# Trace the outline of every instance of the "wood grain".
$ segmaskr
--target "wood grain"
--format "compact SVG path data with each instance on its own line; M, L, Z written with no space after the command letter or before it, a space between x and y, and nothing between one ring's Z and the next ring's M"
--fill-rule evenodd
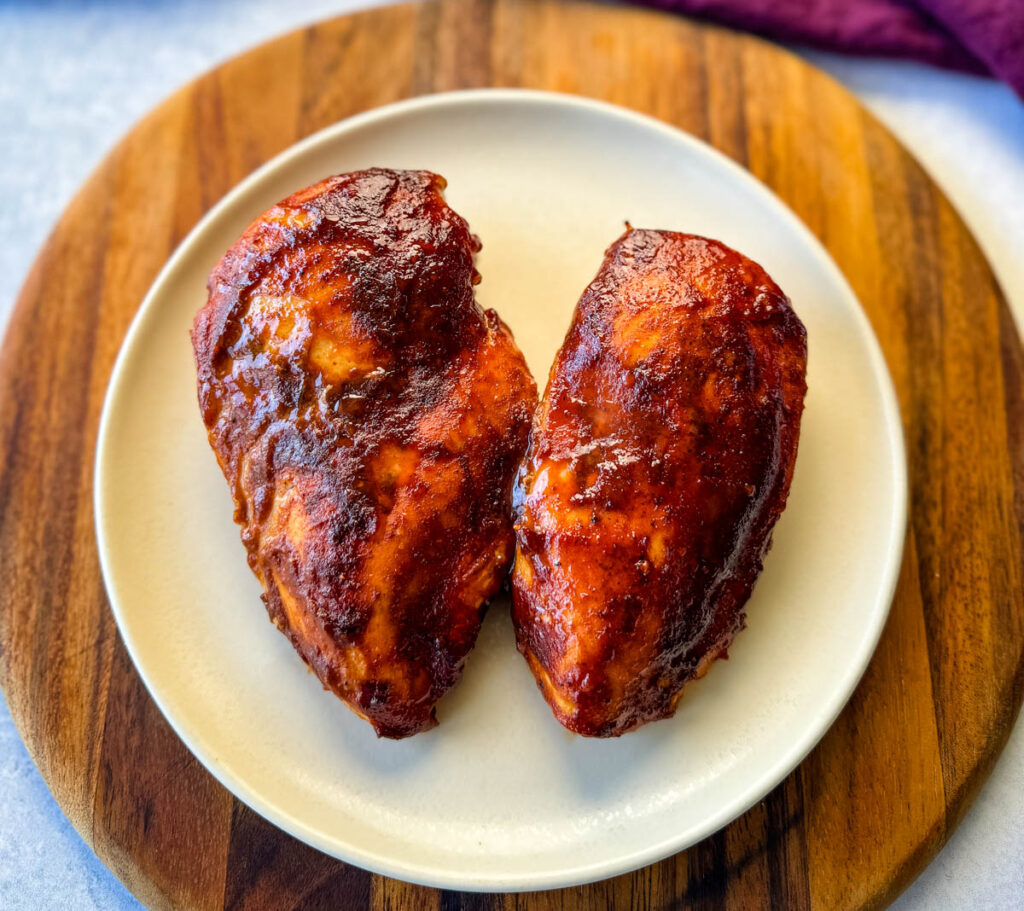
M909 154L838 85L796 57L758 40L646 11L547 0L445 0L360 13L295 32L230 61L176 94L138 124L98 169L68 208L26 280L0 356L0 682L21 733L59 803L94 850L147 905L173 908L578 909L870 908L883 906L915 877L960 821L1006 740L1024 694L1024 357L1012 319L977 245L948 202ZM644 111L701 136L750 169L789 203L831 251L868 311L896 383L909 447L911 518L899 587L881 644L858 691L821 744L779 788L724 830L676 857L611 881L557 892L501 896L440 892L390 880L335 862L281 833L224 792L176 739L140 683L114 628L99 573L92 515L92 465L99 412L113 360L133 313L170 252L206 209L249 171L302 136L368 107L423 93L486 85L534 87L591 95Z

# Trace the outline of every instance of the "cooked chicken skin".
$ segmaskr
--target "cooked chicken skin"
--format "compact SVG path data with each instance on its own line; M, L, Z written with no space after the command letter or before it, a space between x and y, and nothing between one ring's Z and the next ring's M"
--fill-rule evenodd
M526 444L536 387L509 331L492 311L483 312L474 301L476 238L443 200L444 179L428 172L372 170L332 177L293 195L255 220L211 274L208 301L197 315L192 332L201 410L213 448L232 491L250 566L263 585L268 613L321 680L382 736L401 738L435 726L435 702L458 681L466 655L475 642L486 603L503 582L515 548L510 516L511 485Z
M513 615L518 643L557 719L570 730L590 736L617 736L647 722L672 716L686 682L703 674L744 625L744 607L770 544L772 528L785 505L795 460L805 391L806 331L784 295L760 266L718 242L686 234L630 229L609 248L599 273L581 298L534 421L529 449L515 487L517 554L513 575Z

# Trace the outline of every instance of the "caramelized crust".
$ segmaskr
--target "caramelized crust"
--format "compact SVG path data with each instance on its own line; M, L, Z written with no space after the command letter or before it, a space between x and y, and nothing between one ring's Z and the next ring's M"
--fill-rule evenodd
M211 273L208 301L195 318L192 336L198 372L199 402L213 448L231 488L250 566L262 583L267 612L322 681L384 737L404 737L435 725L435 702L456 683L478 632L486 603L502 583L513 552L509 489L524 450L537 390L511 334L492 311L482 312L474 300L476 238L443 200L444 179L431 173L371 170L333 177L297 193L258 218Z
M795 459L805 390L806 335L787 298L760 266L718 242L686 234L631 229L609 248L600 271L581 299L535 418L528 452L516 484L517 554L513 577L513 613L518 643L557 719L570 730L592 736L616 736L649 721L672 716L684 684L705 671L727 648L744 621L743 610L770 544L772 529L785 504Z

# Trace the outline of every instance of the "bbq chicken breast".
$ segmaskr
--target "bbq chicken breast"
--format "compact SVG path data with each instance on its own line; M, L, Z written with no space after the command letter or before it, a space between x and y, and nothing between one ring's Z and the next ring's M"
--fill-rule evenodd
M536 387L509 331L492 311L483 312L474 300L476 238L441 196L446 181L431 172L372 170L332 177L293 195L259 217L227 253L209 278L209 299L196 317L192 333L201 410L213 449L232 491L250 566L263 585L266 611L323 683L384 737L401 738L436 725L435 702L458 681L465 658L475 642L485 606L505 577L515 548L510 515L511 484L525 448L536 397Z
M570 730L590 736L616 736L674 712L683 687L723 654L744 622L744 607L770 544L772 529L785 505L795 460L805 391L806 333L785 295L760 266L719 242L685 234L630 229L608 249L599 273L583 294L533 423L530 445L515 488L517 553L513 574L513 614L517 641L557 719Z

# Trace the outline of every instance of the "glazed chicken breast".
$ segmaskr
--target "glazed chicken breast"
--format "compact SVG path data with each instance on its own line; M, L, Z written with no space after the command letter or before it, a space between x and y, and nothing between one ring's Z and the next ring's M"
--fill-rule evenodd
M480 248L464 220L444 203L444 179L430 172L374 170L331 177L288 198L259 217L227 253L209 278L209 300L196 316L192 332L201 410L213 449L231 489L250 566L263 585L266 611L323 683L384 737L403 738L436 725L435 704L457 681L479 629L486 603L504 581L514 550L510 508L511 484L525 448L536 397L536 386L506 325L474 302L474 253Z
M582 295L534 421L530 443L515 489L517 553L513 574L513 615L517 641L557 719L572 731L591 736L615 736L673 714L684 685L724 654L744 620L744 610L787 497L796 454L805 389L806 335L786 296L760 266L717 241L679 233L630 229L608 249L599 273Z

